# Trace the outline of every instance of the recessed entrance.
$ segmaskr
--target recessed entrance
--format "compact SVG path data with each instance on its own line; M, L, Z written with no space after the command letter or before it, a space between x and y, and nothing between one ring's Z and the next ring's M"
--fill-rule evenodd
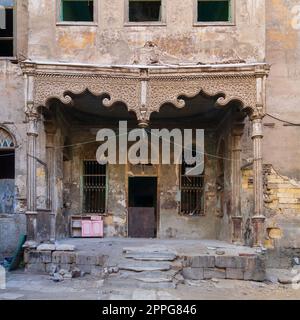
M133 177L129 179L129 197L128 220L128 236L134 238L155 238L157 233L157 177Z

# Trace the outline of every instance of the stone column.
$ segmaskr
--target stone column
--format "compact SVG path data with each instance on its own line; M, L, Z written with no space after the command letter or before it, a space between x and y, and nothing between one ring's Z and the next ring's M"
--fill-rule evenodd
M38 118L32 114L28 116L27 142L27 213L26 211L27 219L27 234L28 240L32 240L36 239L37 233L37 216L36 193L36 140L38 135L37 130L37 124Z
M252 119L252 131L253 149L254 157L253 161L254 195L254 216L252 217L253 237L253 246L262 246L264 238L264 227L265 217L263 213L263 168L262 145L263 134L262 123L263 115L255 115Z
M25 112L27 120L27 209L26 213L27 227L27 240L36 240L37 236L37 212L36 189L36 142L38 135L37 125L38 121L38 114L34 106L33 99L33 77L31 76L25 75Z
M49 179L48 183L47 208L49 209L50 215L50 240L55 240L55 214L52 209L53 209L52 201L53 201L54 176L54 138L56 129L53 126L49 127L51 126L45 124L46 138L46 152L48 169Z
M232 132L232 222L233 232L232 239L233 243L239 244L243 244L242 233L242 225L243 219L241 209L241 150L242 152L241 143L241 139L243 132L244 127L244 123L239 123L234 125Z
M252 125L253 156L254 202L254 214L252 218L253 242L253 246L264 246L264 228L265 218L264 214L263 185L263 155L262 151L263 129L263 119L266 113L266 78L269 70L260 70L259 67L256 71L256 105L255 109L251 111L250 118Z

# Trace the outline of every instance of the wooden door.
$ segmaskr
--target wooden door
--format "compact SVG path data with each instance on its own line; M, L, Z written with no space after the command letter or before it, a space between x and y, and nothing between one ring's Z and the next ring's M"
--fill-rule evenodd
M134 238L155 238L156 223L155 212L155 208L145 207L129 207L128 210L128 236Z

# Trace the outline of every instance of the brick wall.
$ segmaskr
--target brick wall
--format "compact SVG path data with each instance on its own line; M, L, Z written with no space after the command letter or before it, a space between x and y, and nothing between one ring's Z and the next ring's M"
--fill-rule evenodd
M274 169L272 165L265 165L264 172L265 170L265 206L276 213L281 214L300 214L300 182L281 175Z

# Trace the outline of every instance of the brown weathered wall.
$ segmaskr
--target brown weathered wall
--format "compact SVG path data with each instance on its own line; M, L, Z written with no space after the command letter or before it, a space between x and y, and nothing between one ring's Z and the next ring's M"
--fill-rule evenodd
M166 24L158 26L124 26L125 9L124 0L105 0L99 1L98 14L98 25L92 26L76 26L56 25L57 19L55 1L41 0L29 0L29 10L30 14L29 27L29 46L28 57L34 60L107 64L124 64L145 63L143 58L146 49L142 49L149 40L158 46L154 51L154 60L158 59L163 63L175 63L200 62L204 63L243 59L249 62L261 62L265 60L265 0L236 0L236 26L194 26L194 0L165 0L166 8Z
M24 85L22 72L18 65L12 63L8 60L0 58L0 124L12 134L16 140L17 146L15 153L16 160L15 163L15 179L14 202L13 214L7 214L4 212L0 212L0 260L5 256L10 256L16 248L18 240L18 235L26 233L25 221L26 199L26 126L24 123ZM27 55L27 0L19 0L17 8L17 20L15 32L16 40L16 55L21 57Z
M23 108L24 107L23 98L23 79L21 71L17 65L14 65L7 61L0 60L0 120L0 126L8 130L16 139L17 147L15 152L16 156L15 167L15 188L13 188L14 202L12 210L8 212L1 210L0 215L0 260L3 255L9 256L16 247L18 239L18 235L25 232L25 215L24 215L26 203L25 201L26 195L26 139ZM1 202L3 194L0 194Z
M200 239L217 239L217 231L220 222L217 216L216 205L216 158L209 155L216 155L216 138L214 132L205 132L205 151L208 155L205 155L205 173L204 206L205 215L192 217L188 216L183 216L179 214L180 206L179 200L180 188L179 183L180 179L178 166L170 165L164 165L160 166L160 177L159 179L160 183L159 187L160 195L160 213L159 236L162 238Z
M264 163L269 164L265 179L265 203L267 219L266 224L266 246L271 247L275 246L276 250L271 253L274 259L270 261L271 266L277 266L280 259L280 267L291 265L291 257L296 254L294 250L300 246L299 240L300 220L299 211L300 149L300 126L293 126L267 116L264 121L265 125L264 150ZM300 124L300 97L299 93L300 83L300 26L294 25L297 21L296 17L295 6L299 6L299 0L266 0L266 27L266 55L268 63L272 65L270 76L267 83L267 109L269 114L291 123Z
M286 121L300 124L300 108L299 110L300 98L299 92L300 84L300 24L298 29L293 27L293 20L296 16L292 9L299 4L299 0L266 0L266 5L267 9L266 14L267 27L266 36L266 48L267 62L272 65L270 76L267 83L267 105L268 113ZM300 126L283 126L285 124L266 116L265 123L274 124L274 127L265 127L264 150L264 163L273 164L274 168L282 174L294 179L300 180Z

